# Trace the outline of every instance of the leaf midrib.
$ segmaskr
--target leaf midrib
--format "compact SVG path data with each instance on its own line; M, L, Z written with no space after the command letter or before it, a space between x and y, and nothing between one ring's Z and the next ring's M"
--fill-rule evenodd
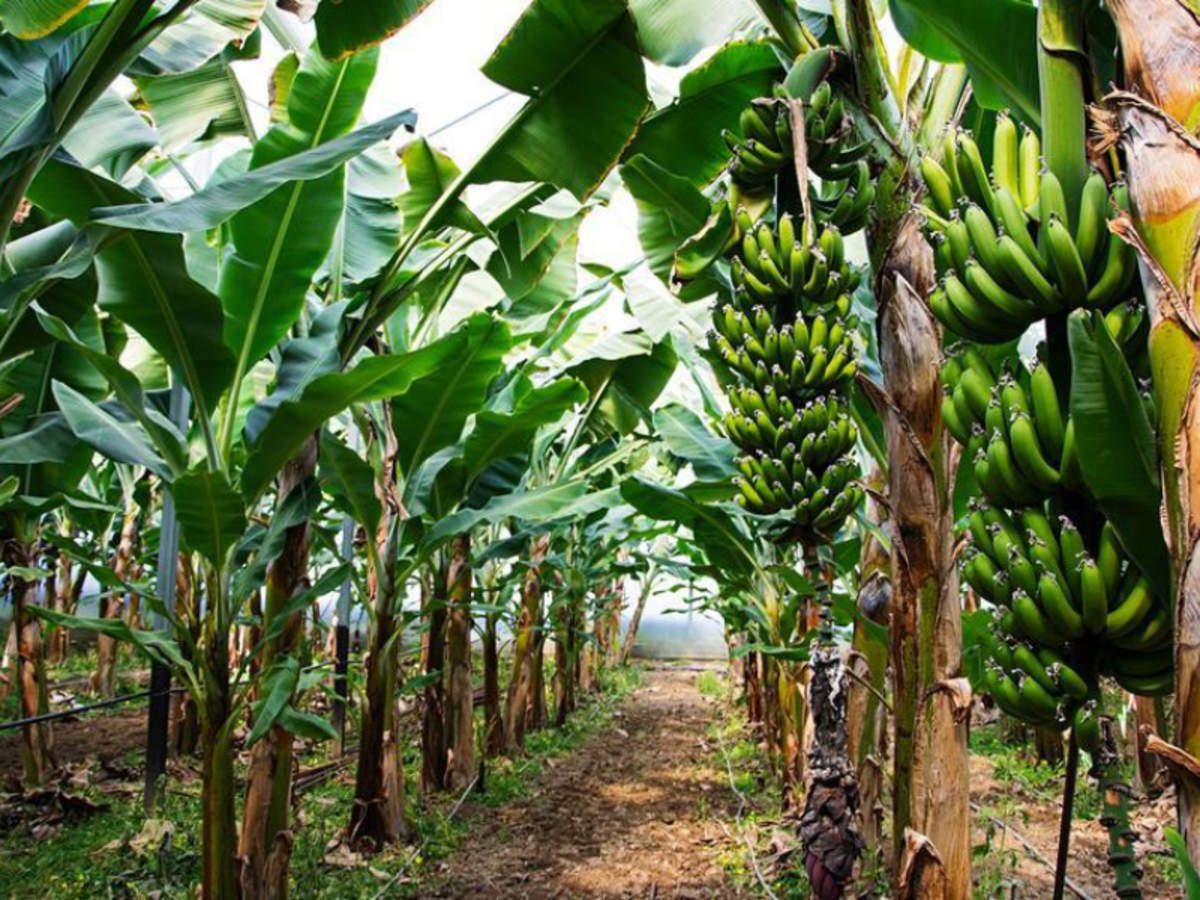
M297 181L292 186L289 198L263 269L239 353L236 374L244 377L248 366L250 353L269 288L273 281L274 275L297 204L307 182ZM326 124L338 97L349 63L348 59L340 63L338 74L308 148L312 149L321 144ZM235 377L235 383L240 383L241 378Z

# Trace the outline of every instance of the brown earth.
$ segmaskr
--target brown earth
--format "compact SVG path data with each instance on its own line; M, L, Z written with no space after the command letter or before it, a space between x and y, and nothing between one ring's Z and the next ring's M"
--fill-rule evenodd
M988 854L975 857L975 876L980 879L982 867L1006 868L1015 861L1015 870L1004 874L1014 882L1007 886L1013 898L1039 898L1052 896L1054 861L1058 842L1059 812L1057 802L1047 803L1044 798L1034 796L1018 784L998 781L988 758L972 755L970 776L972 804L1000 820L1000 825L993 821ZM1107 865L1108 834L1096 819L1077 820L1073 823L1066 877L1090 898L1113 897L1111 871ZM1162 827L1173 823L1175 801L1172 791L1157 799L1135 801L1130 821L1141 838L1136 846L1144 871L1142 885L1144 898L1177 898L1181 896L1180 885L1166 882L1155 868L1144 863L1148 855L1169 852L1162 839ZM981 847L988 839L978 810L976 842ZM1036 859L1015 836L1021 835L1046 862ZM1068 888L1067 897L1079 895Z
M94 757L105 763L130 752L144 749L147 711L144 703L105 712L92 718L59 720L53 723L55 757L60 765L79 762ZM0 784L22 777L21 736L19 731L0 732Z
M696 690L696 671L647 671L644 683L624 704L613 728L596 736L541 775L528 798L497 810L481 809L465 813L472 827L462 849L436 865L419 892L422 898L510 898L516 900L571 898L726 898L747 896L728 882L715 857L732 842L721 821L732 822L738 802L725 772L713 765L712 747L704 742L705 727L719 714Z

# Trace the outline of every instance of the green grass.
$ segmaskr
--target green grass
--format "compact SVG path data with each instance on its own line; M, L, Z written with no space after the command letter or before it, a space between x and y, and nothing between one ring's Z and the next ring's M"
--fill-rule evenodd
M168 782L159 817L171 827L170 838L143 849L134 849L144 824L139 792L107 797L91 787L79 791L91 800L110 804L110 809L65 823L58 833L36 842L25 828L16 829L0 838L0 899L52 896L62 900L105 897L140 898L155 892L163 900L193 897L199 864L200 782ZM332 867L323 862L327 844L339 836L347 821L353 797L353 766L337 779L326 782L301 795L291 866L294 897L330 900L370 897L404 864L408 869L389 897L418 896L421 870L460 847L470 828L470 820L448 818L458 796L438 795L422 808L415 784L419 760L414 738L406 758L411 815L420 841L418 854L413 846L399 846L350 868ZM527 736L527 757L516 762L496 761L488 768L487 793L471 799L489 806L500 806L521 798L548 758L564 756L609 724L620 701L640 683L640 672L632 668L604 673L599 694L587 698L562 728L538 731Z
M714 699L721 699L725 693L725 681L718 672L711 670L704 670L697 674L696 685L697 689L701 695Z
M780 824L782 815L780 784L770 768L740 705L728 702L725 679L718 673L707 671L699 674L696 685L702 694L722 700L718 718L706 728L706 739L712 746L711 765L727 779L732 772L731 784L744 801L738 821L725 821L735 842L721 850L717 860L729 882L750 896L767 896L755 871L748 844L753 844L760 871L766 866L767 846L772 830ZM806 900L811 894L799 854L794 854L794 867L772 869L763 873L774 895L782 900Z

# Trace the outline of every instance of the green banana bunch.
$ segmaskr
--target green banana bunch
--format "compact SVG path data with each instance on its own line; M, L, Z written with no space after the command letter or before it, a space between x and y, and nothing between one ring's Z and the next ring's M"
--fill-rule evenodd
M1092 690L1092 686L1056 651L1011 638L993 638L990 662L984 673L985 685L998 706L1010 715L1033 724L1052 725L1060 729L1070 724Z
M786 511L797 524L821 531L839 522L863 500L863 491L854 481L859 474L857 465L852 459L842 458L822 468L805 466L795 445L789 443L777 457L761 451L738 458L737 465L740 475L734 480L739 492L735 500L746 509L759 514L770 514Z
M943 421L954 438L965 448L968 460L973 464L978 484L989 499L1005 507L1022 507L1044 500L1063 488L1083 492L1074 438L1074 425L1062 409L1049 369L1040 361L1030 371L1019 363L999 375L978 349L968 346L944 362L941 375L945 392L942 408Z
M818 314L810 320L800 319L776 328L763 306L755 306L746 314L726 304L714 314L715 331L710 336L710 344L730 369L740 374L759 396L758 407L765 408L769 415L789 418L795 411L795 405L843 387L857 372L853 332L842 319Z
M852 167L851 174L842 182L824 182L820 187L810 186L810 198L819 219L837 227L845 234L851 234L865 227L876 197L876 190L866 160L861 160Z
M775 311L782 304L796 304L802 312L837 310L841 316L849 312L850 305L849 295L858 287L861 275L847 260L843 236L835 226L826 226L815 236L790 214L781 215L773 228L766 221L752 222L747 211L739 210L735 221L741 238L731 259L731 274L735 286L749 304L762 304ZM777 310L776 320L791 313L785 308Z
M773 97L757 99L739 115L740 136L727 129L721 134L732 155L729 169L735 183L751 189L769 187L785 165L791 162L793 154L793 139L782 87L776 87ZM853 171L856 163L866 156L870 146L866 142L850 143L854 130L853 121L840 97L836 97L829 82L824 80L817 88L805 106L805 130L808 167L826 181L845 180Z
M949 133L943 142L941 162L928 155L919 164L928 195L925 207L928 237L933 245L940 282L930 297L931 308L942 324L964 338L983 343L1001 343L1021 335L1035 320L1078 307L1107 309L1130 298L1136 266L1132 249L1106 226L1110 217L1128 205L1127 189L1121 183L1109 188L1102 174L1094 170L1085 182L1079 201L1078 221L1071 221L1061 184L1051 172L1039 170L1037 137L1030 131L1019 141L1013 120L1003 115L997 118L991 173L985 167L978 147L968 132Z
M1031 642L1038 648L1063 649L1081 641L1092 648L1098 673L1112 676L1130 692L1152 696L1170 692L1173 686L1172 619L1166 604L1157 599L1146 579L1127 558L1110 523L1104 524L1094 546L1089 548L1078 530L1065 516L1054 522L1041 507L1028 507L1014 516L994 507L973 503L966 519L973 547L962 563L963 578L978 594L1004 612L1000 627L1008 638Z

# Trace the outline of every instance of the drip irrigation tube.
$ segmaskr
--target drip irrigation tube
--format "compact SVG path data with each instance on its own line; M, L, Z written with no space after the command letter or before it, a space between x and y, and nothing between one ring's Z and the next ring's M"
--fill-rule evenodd
M165 691L156 692L151 690L115 697L108 700L60 711L45 713L33 716L0 723L0 732L21 728L26 726L75 716L88 711L107 708L147 698L185 692L184 688L176 687Z

